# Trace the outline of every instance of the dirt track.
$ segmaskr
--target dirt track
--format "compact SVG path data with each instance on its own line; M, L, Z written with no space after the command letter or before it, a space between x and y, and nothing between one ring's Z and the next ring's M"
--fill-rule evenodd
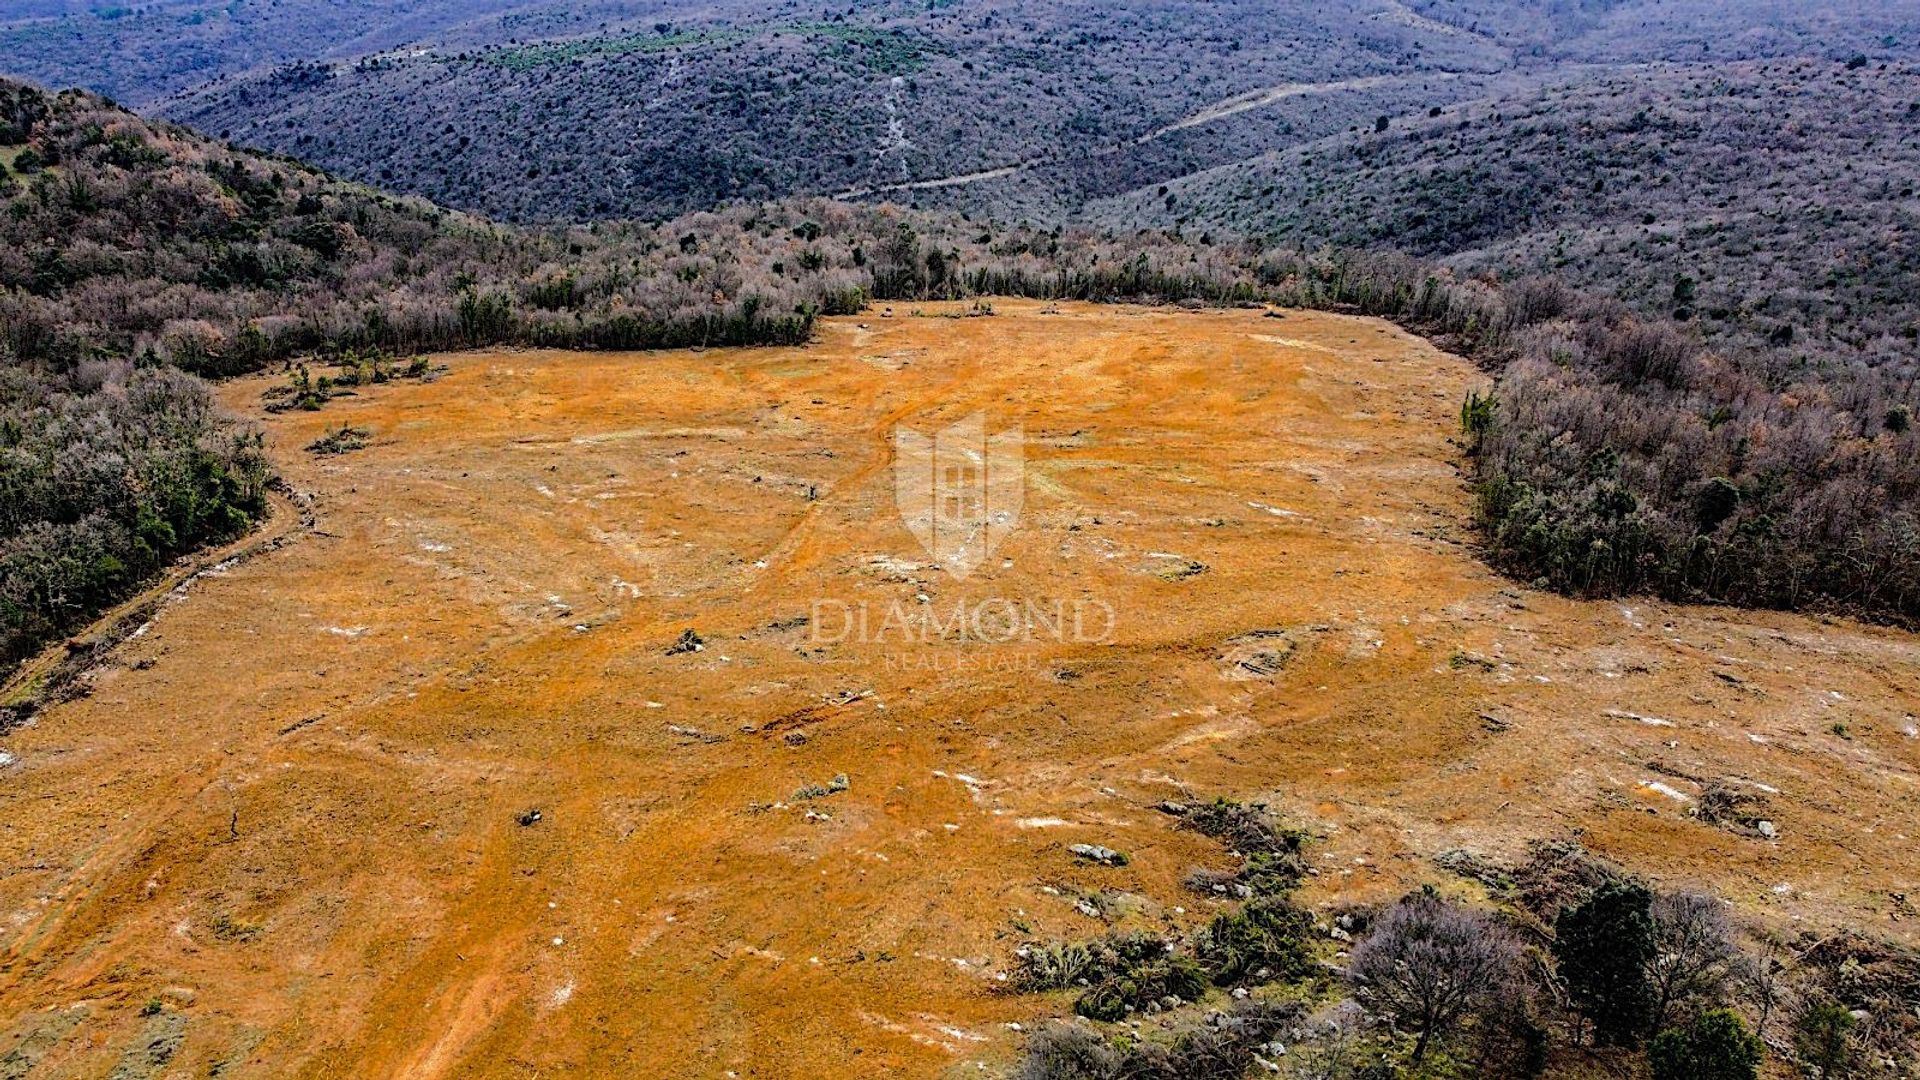
M1002 302L997 317L833 319L810 349L636 355L464 354L437 383L382 385L318 414L260 415L261 379L227 385L228 403L262 418L289 480L316 495L317 532L197 584L97 675L96 691L0 741L0 1010L0 1075L68 1076L313 1076L927 1076L1012 1054L1019 1024L1061 1011L1061 1002L996 994L994 976L1023 938L1097 934L1079 898L1115 889L1128 921L1193 926L1209 911L1178 882L1218 852L1149 808L1169 796L1259 795L1322 835L1307 900L1321 904L1448 880L1429 860L1449 847L1512 856L1529 838L1570 835L1660 880L1711 885L1755 918L1857 923L1914 942L1892 893L1917 879L1920 653L1913 635L1796 617L1560 599L1503 582L1471 557L1452 422L1473 370L1383 323L1313 314L1191 313ZM977 412L1026 431L1026 499L1018 528L979 572L960 582L929 565L894 509L893 424L931 431ZM994 598L1110 608L1109 638L973 645L843 636L842 612L949 612ZM1764 786L1779 840L1734 836L1685 813L1707 781ZM301 448L343 422L373 431L370 449L317 459ZM1087 841L1129 852L1125 869L1078 864L1066 846ZM840 774L850 789L806 801L794 792ZM667 655L688 628L706 648Z

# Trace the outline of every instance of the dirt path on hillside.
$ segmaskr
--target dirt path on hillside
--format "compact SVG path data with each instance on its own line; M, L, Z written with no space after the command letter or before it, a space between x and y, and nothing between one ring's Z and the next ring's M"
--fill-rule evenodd
M1380 322L1309 313L1190 312L1002 301L997 316L833 318L809 348L631 354L491 353L450 356L441 380L373 387L318 414L261 415L262 379L222 387L230 406L258 416L289 482L315 499L305 538L203 577L88 675L89 691L0 741L0 1069L92 1078L131 1062L150 1077L923 1076L1001 1069L1029 1027L1069 1003L1000 993L998 976L1022 940L1093 936L1109 926L1191 930L1214 912L1180 882L1222 853L1151 809L1164 798L1260 797L1315 833L1308 904L1387 898L1424 881L1465 890L1431 860L1450 848L1512 858L1533 838L1571 836L1664 882L1715 888L1749 918L1915 936L1899 893L1920 873L1911 838L1920 830L1920 652L1914 636L1842 622L1653 604L1572 602L1507 583L1471 557L1454 427L1459 401L1482 378L1462 361ZM1006 543L964 581L929 563L895 507L893 426L939 432L975 413L1025 431L1025 505ZM1738 784L1763 797L1777 840L1714 829L1688 813L1709 784ZM1040 615L1017 640L965 640L963 613L1011 609ZM300 449L343 422L373 432L367 450L319 459ZM1076 861L1076 842L1125 850L1125 868ZM1111 613L1077 635L1051 611Z
M1198 127L1302 96L1370 89L1412 79L1438 82L1463 76L1445 72L1423 72L1412 74L1371 76L1314 83L1287 83L1253 90L1215 102L1183 118L1118 144L1094 149L1078 156L1100 158L1150 143L1181 131ZM1069 159L1055 155L1043 155L988 169L949 176L899 182L840 192L835 199L850 200L910 191L942 189L1007 178L1037 168L1061 163ZM899 128L890 95L888 146L904 142L904 129Z

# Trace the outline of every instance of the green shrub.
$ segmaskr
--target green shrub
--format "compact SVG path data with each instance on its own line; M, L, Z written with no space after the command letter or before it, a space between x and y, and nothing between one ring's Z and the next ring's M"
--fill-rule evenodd
M1822 1001L1812 1005L1797 1018L1795 1025L1795 1047L1802 1061L1815 1070L1819 1080L1831 1080L1848 1075L1854 1066L1855 1052L1853 1033L1856 1023L1854 1016L1845 1008L1832 1002Z
M1175 955L1164 955L1114 974L1088 990L1075 1004L1075 1012L1092 1020L1112 1022L1124 1019L1129 1013L1144 1009L1169 997L1187 1001L1198 1000L1205 993L1208 983L1206 973L1191 959Z
M1756 1080L1764 1046L1739 1016L1730 1010L1721 1009L1703 1013L1685 1026L1662 1031L1650 1044L1648 1054L1654 1080Z
M1236 911L1220 914L1200 933L1195 944L1195 955L1216 984L1233 985L1255 980L1266 981L1290 978L1307 971L1312 963L1313 917L1283 897L1269 896L1257 898Z
M1084 943L1062 942L1027 945L1018 955L1010 979L1010 986L1019 993L1039 993L1072 988L1096 970L1092 950Z

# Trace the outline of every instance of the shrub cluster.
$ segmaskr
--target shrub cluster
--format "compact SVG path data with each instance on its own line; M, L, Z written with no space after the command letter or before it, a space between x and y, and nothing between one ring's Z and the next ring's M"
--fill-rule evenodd
M0 671L25 657L44 641L75 629L181 553L242 534L263 510L268 470L258 435L234 427L217 415L203 383L175 370L91 361L59 375L0 367Z
M1541 843L1516 867L1494 868L1457 857L1442 862L1492 890L1491 906L1446 898L1430 884L1390 904L1349 909L1333 919L1332 939L1354 943L1326 962L1313 917L1280 895L1263 895L1223 912L1189 939L1191 983L1173 997L1125 999L1098 988L1143 971L1164 971L1180 943L1148 935L1120 936L1093 945L1028 946L1010 983L1018 993L1093 986L1075 1008L1088 1021L1133 1021L1100 1030L1079 1024L1054 1025L1032 1037L1017 1075L1035 1080L1122 1077L1243 1077L1259 1067L1305 1077L1477 1076L1491 1078L1535 1078L1575 1056L1621 1073L1650 1070L1655 1080L1755 1080L1770 1049L1821 1078L1871 1074L1914 1078L1920 997L1920 952L1854 934L1805 934L1791 945L1762 929L1737 927L1725 902L1703 893L1654 889L1572 843ZM1258 848L1261 838L1295 838L1257 807L1224 802L1183 812L1183 825ZM1201 973L1234 997L1228 1012L1212 1008L1196 1026L1182 1003L1210 1001ZM1342 972L1339 982L1301 978L1316 965ZM1140 1015L1170 1011L1154 1031Z

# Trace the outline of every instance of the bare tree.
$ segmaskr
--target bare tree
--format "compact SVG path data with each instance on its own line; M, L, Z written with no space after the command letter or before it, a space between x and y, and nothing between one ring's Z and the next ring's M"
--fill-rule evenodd
M1406 896L1387 911L1353 953L1347 975L1358 999L1416 1036L1412 1060L1419 1063L1434 1039L1448 1036L1470 1013L1499 998L1517 974L1520 949L1513 936L1481 913L1444 900L1430 891Z
M1769 931L1759 933L1759 947L1754 953L1741 955L1731 968L1731 976L1752 1004L1756 1013L1756 1034L1764 1040L1768 1023L1774 1010L1782 1001L1785 946L1779 936Z
M1657 894L1651 906L1656 948L1646 970L1654 991L1653 1028L1660 1031L1679 1014L1700 1005L1718 1003L1724 996L1739 955L1724 904L1711 896L1685 891Z

